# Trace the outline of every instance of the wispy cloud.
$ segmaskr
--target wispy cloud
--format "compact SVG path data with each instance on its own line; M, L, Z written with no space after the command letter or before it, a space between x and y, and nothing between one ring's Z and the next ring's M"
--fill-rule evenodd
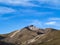
M17 12L16 11L16 10L8 7L0 6L0 20L7 20L12 18L16 16L17 15L7 15L9 14ZM5 17L4 18L4 16L5 16ZM8 18L8 16L9 16L9 17Z
M21 9L23 10L19 10L20 13L21 11L24 16L25 14L31 16L41 16L44 15L42 16L47 15L53 15L54 13L55 12L47 11L49 12L41 11L43 12L39 11L30 9Z
M54 21L50 21L52 22L47 22L44 24L49 25L55 25L57 23Z
M54 18L49 18L49 20L53 20L56 21L54 20L59 21L60 19L60 18L52 17Z
M60 4L60 0L37 0L42 3L46 3L52 5L59 6Z
M17 15L11 15L7 17L3 17L6 15L1 15L0 18L0 20L7 20L17 17Z
M36 6L36 7L43 7L44 8L60 9L60 0L0 0L0 3L6 4L6 5L12 5L12 6L33 6L33 7ZM38 4L36 2L38 2ZM35 2L35 3L34 3ZM36 3L36 4L35 3Z
M42 21L38 20L34 19L36 20L27 20L31 22L27 24L30 25L34 25L40 28L59 28L60 26L60 22L54 21L49 21L45 20L47 21Z
M31 23L30 21L29 25L33 25L39 27L39 28L43 28L44 25L43 25L42 21L34 19L35 20L31 20Z
M5 7L0 7L0 20L7 20L13 18L17 16L19 17L20 16L36 16L49 15L54 13L52 12L40 12L36 10L28 9L22 9L16 10L11 8ZM4 15L6 14L10 15L10 14L13 16L5 17L1 17ZM12 14L13 14L14 15L12 15Z
M60 29L60 18L55 18L57 17L53 18L55 17L51 18L48 18L44 24L45 26L49 27L56 28Z
M33 21L29 24L36 25L41 25L41 22L38 20L31 20Z
M18 6L16 5L21 6L19 5L24 6L38 6L34 4L29 2L29 1L33 1L31 0L0 0L0 3L3 3L9 5Z
M38 0L39 3L40 1L40 5L46 8L58 9L60 9L60 0Z
M15 12L15 10L11 8L5 7L1 7L0 5L0 15L10 13Z

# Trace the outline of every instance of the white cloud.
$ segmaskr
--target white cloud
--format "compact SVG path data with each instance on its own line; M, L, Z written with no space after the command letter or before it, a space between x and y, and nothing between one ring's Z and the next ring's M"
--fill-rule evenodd
M48 8L59 9L60 9L60 0L38 0L38 2L40 2L41 7L44 3L44 6L42 7Z
M36 7L43 7L44 8L60 9L60 0L0 0L0 3L7 4L7 5L13 5L13 6L36 6ZM35 4L33 2L38 2L39 4ZM31 2L31 1L33 1Z
M51 5L56 5L54 6L60 5L60 0L37 0L42 3L47 3L48 4L49 3Z
M9 5L13 5L17 6L15 5L27 6L38 6L34 4L29 2L30 1L32 0L0 0L0 3L3 3Z
M60 20L60 18L49 18L49 20Z
M0 15L10 13L15 12L15 10L11 8L5 7L0 7Z
M44 24L49 25L55 25L57 23L54 21L50 21L52 22L47 22Z
M44 23L45 26L47 27L51 27L56 28L60 27L60 18L47 18L49 19L45 22Z

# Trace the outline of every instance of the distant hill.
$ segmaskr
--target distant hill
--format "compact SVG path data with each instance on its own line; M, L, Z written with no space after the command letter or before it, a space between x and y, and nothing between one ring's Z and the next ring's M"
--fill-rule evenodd
M43 29L38 28L33 25L29 25L31 26L24 27L23 29L19 30L17 30L13 32L6 34L1 34L0 37L0 45L60 45L60 31L56 29L49 28Z

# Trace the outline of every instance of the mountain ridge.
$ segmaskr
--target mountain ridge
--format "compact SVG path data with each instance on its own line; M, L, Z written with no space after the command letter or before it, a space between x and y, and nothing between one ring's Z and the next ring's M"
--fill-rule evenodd
M41 29L34 26L34 25L31 25L23 28L21 30L18 30L4 35L0 35L0 43L1 45L54 45L55 44L56 45L55 43L51 44L49 42L55 39L60 39L60 37L59 37L60 35L59 34L60 34L60 31L56 29L53 29L53 28L46 28L46 29ZM53 41L53 42L55 42ZM60 40L59 40L60 41ZM48 43L47 43L48 42ZM49 44L48 43L49 43Z

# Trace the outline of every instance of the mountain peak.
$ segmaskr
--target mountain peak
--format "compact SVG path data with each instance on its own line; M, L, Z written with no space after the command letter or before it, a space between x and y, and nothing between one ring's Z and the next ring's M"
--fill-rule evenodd
M25 28L28 28L30 30L39 30L39 28L37 28L37 27L33 25L30 25Z
M34 27L34 25L30 25L30 27Z
M37 27L33 25L28 25L30 26L26 26L29 27Z

